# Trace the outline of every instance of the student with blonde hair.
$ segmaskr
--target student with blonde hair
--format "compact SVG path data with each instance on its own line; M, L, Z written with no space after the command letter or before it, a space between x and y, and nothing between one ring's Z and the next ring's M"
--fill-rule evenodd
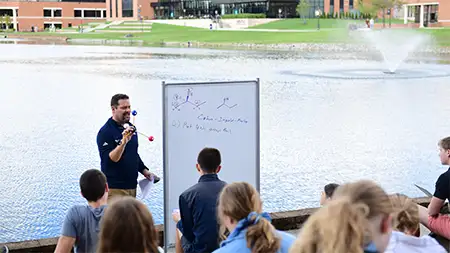
M292 253L383 253L388 245L392 230L392 206L389 197L383 189L372 181L362 180L357 182L344 184L338 187L333 195L332 200L309 217L290 251Z
M440 211L444 205L446 200L450 200L450 167L448 170L440 175L435 184L435 190L427 209L422 206L418 206L419 210L419 215L421 223L427 227L431 231L447 239L450 239L450 216L445 214L441 214ZM446 137L438 142L439 152L440 161L442 165L450 165L450 137Z
M420 235L420 222L418 205L405 195L397 194L390 197L393 208L393 230L388 247L384 253L408 253L406 252L425 253L429 252L438 253L446 253L445 249L433 238L427 235L428 236L416 237Z
M110 252L121 253L139 252L148 253L162 253L163 251L158 245L158 238L151 213L143 203L131 196L117 196L107 208L102 219L99 237L97 252L102 253Z
M213 252L217 253L287 253L290 247L296 238L288 233L276 230L271 223L271 219L268 213L262 212L262 204L259 194L253 186L245 182L237 182L228 185L222 191L219 198L218 213L221 226L220 232L223 236L227 230L229 233L228 237L223 237L224 241L221 242L220 248Z

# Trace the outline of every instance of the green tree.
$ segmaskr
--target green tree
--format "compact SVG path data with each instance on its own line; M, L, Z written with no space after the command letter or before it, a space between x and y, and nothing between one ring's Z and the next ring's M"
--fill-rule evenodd
M0 16L0 30L3 31L4 17L2 16Z
M385 18L387 10L390 10L392 16L392 10L396 8L399 8L404 5L404 4L403 0L372 0L372 5L376 12L382 11L383 17L383 27L385 27Z
M307 22L306 19L306 15L308 15L310 9L310 5L308 0L300 0L298 6L297 4L296 11L298 15L299 15L301 19L303 19L304 24L308 23Z
M9 15L5 15L4 20L4 22L6 26L6 31L8 32L9 29L11 24L11 17Z
M369 17L370 16L376 16L377 10L373 4L374 1L373 0L371 4L370 2L363 0L358 0L358 6L357 8L360 12L363 19L365 19Z

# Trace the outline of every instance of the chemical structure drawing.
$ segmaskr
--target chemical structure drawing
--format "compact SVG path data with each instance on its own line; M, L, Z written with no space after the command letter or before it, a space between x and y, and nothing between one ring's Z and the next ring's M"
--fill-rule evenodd
M229 109L233 108L237 106L237 104L229 105L228 103L229 99L230 98L227 97L223 98L223 100L222 104L221 104L216 108L219 109L223 107L228 107Z
M172 106L172 110L176 110L180 111L183 106L187 104L188 105L192 106L192 109L200 109L200 106L206 103L206 101L194 100L193 101L193 96L194 94L192 88L188 88L185 96L182 96L178 94L175 94L173 98Z

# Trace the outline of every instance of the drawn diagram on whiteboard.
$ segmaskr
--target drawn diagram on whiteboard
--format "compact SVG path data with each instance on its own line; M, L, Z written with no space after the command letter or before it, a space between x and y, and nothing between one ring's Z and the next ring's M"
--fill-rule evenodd
M175 94L173 98L172 107L173 110L177 110L180 111L182 106L183 107L186 104L191 106L193 110L198 109L200 109L200 106L206 103L206 101L194 100L193 99L194 94L192 88L188 88L190 89L187 89L185 97L178 94Z
M237 104L231 104L233 105L228 104L229 99L230 98L226 97L224 98L223 99L223 103L218 106L217 109L219 109L223 107L228 107L229 109L233 108L237 106Z

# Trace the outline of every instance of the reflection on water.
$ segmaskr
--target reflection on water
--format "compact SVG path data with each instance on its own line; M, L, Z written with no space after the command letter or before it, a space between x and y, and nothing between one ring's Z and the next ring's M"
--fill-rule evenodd
M328 79L282 74L288 72L323 71L329 68L356 69L380 69L379 62L359 58L352 54L341 57L291 52L239 51L173 48L152 48L0 44L1 87L4 105L2 131L0 135L0 191L3 196L0 201L0 242L24 240L58 236L64 215L70 206L85 202L79 193L78 178L87 168L99 168L99 159L95 140L97 132L110 115L109 100L114 93L121 92L131 95L132 108L138 111L136 124L143 133L155 136L155 142L140 141L140 153L145 163L158 174L162 174L162 156L161 81L209 81L261 79L261 192L267 212L318 206L321 186L332 181L340 183L363 178L376 180L390 192L401 192L413 197L423 195L412 184L416 183L432 190L436 179L443 170L437 155L437 140L448 135L450 123L446 118L450 111L447 95L450 91L449 77L403 80L354 80ZM162 182L154 188L154 196L144 201L153 213L157 223L162 223ZM404 70L423 66L438 71L445 66L413 62L403 65Z

